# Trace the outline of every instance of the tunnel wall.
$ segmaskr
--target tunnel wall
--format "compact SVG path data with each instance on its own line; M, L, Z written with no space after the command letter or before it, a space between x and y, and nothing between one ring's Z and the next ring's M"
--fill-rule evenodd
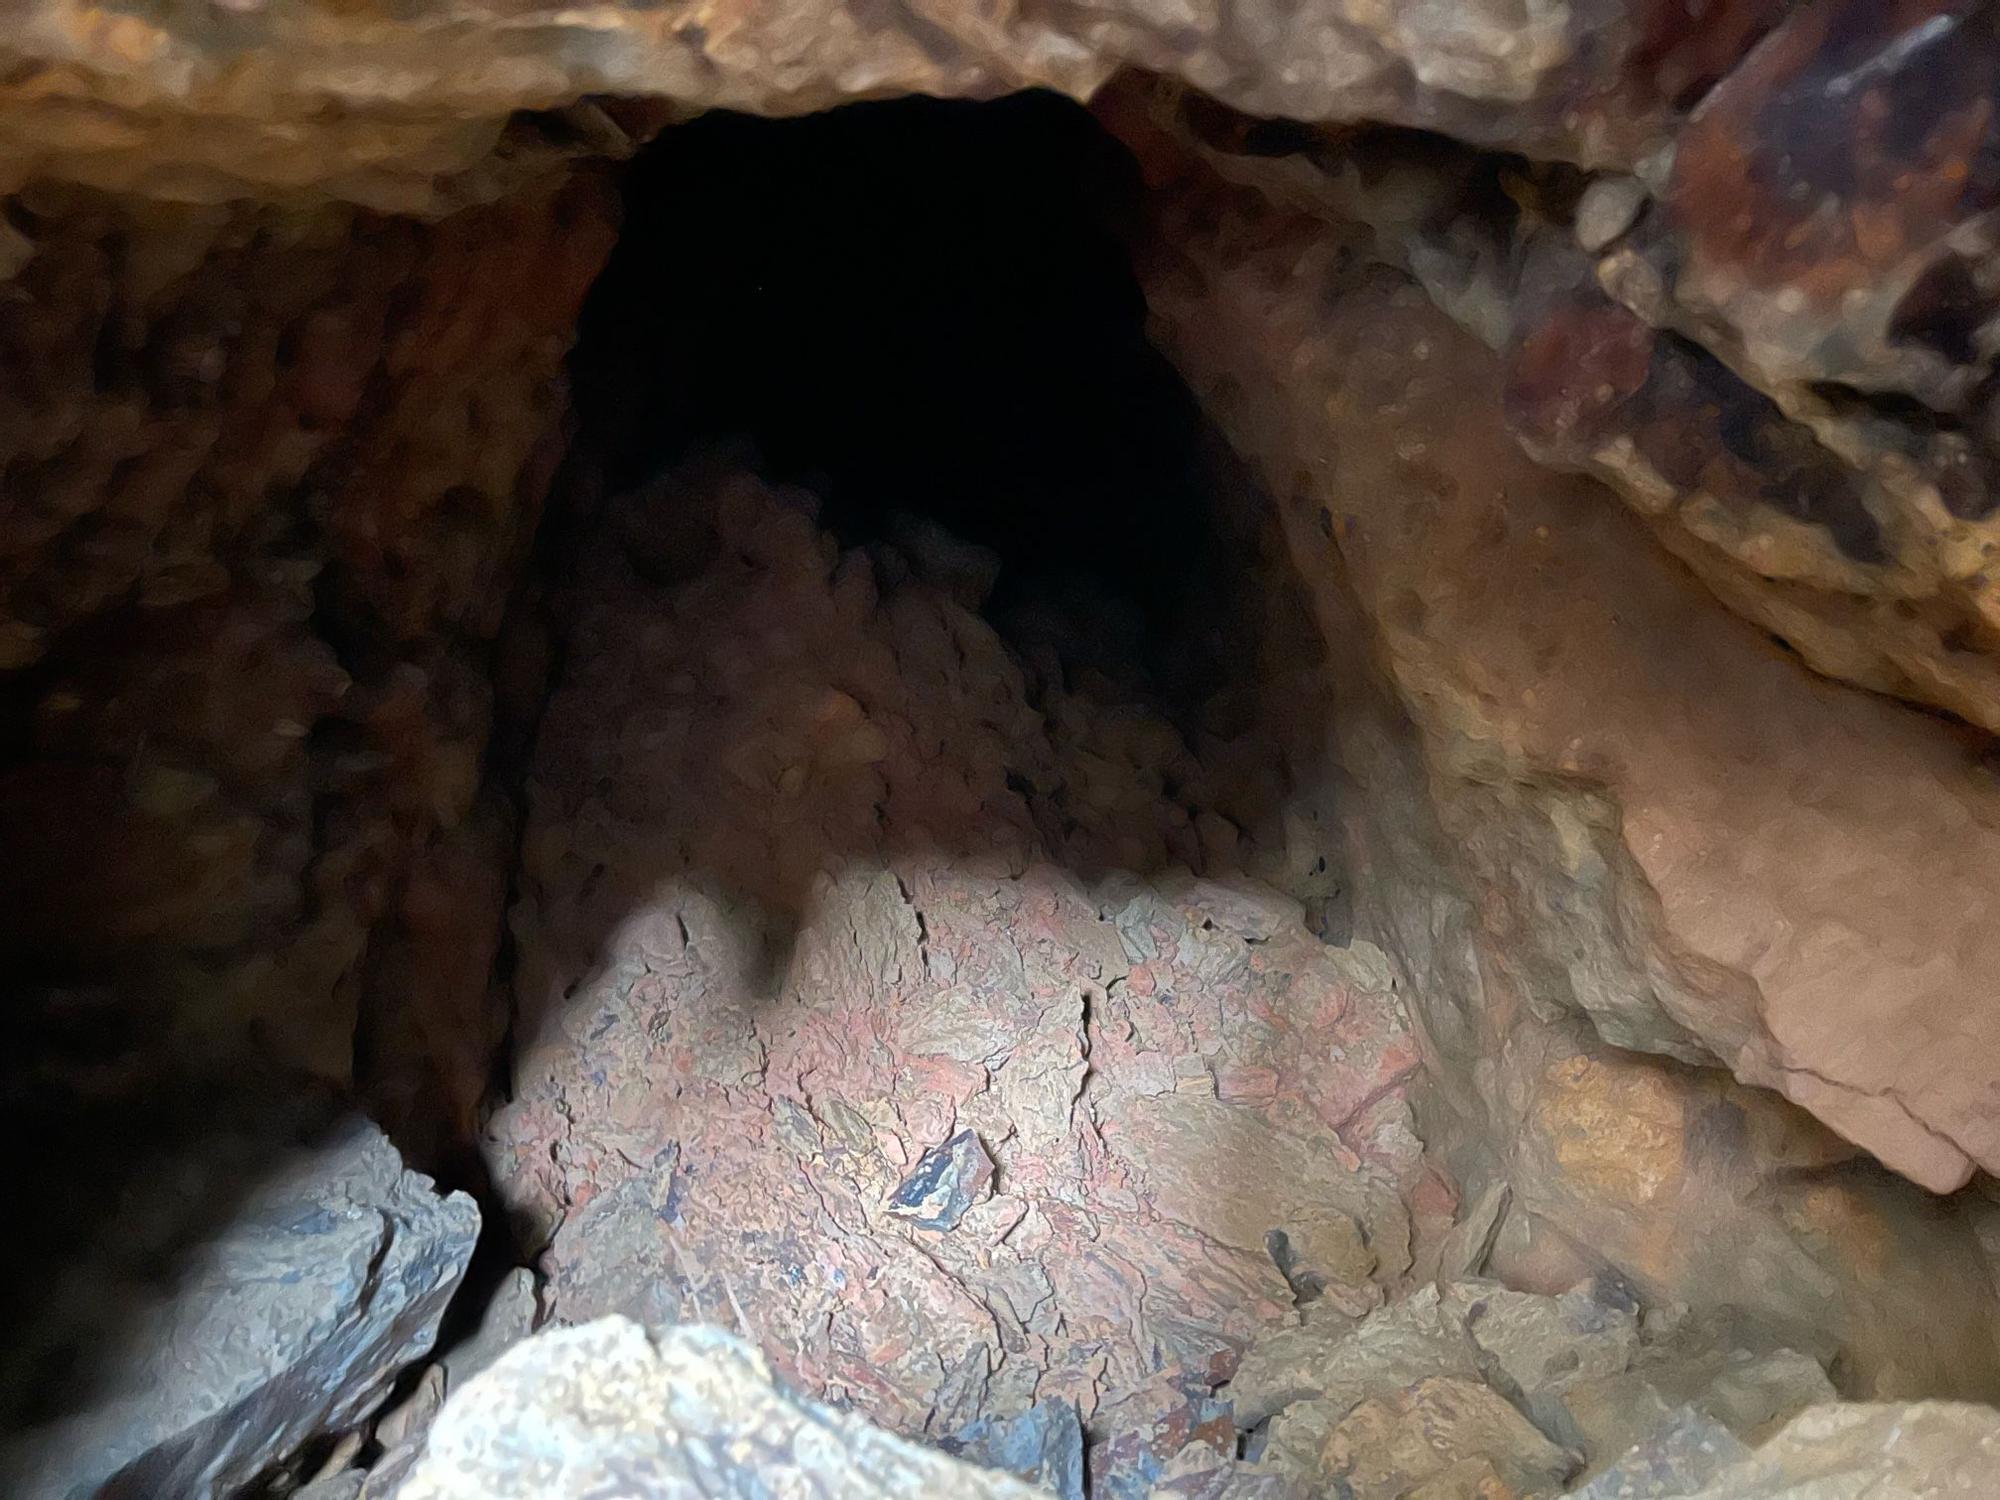
M496 1028L484 1001L512 837L509 807L481 791L489 731L508 694L492 677L494 647L567 434L564 363L582 298L614 238L615 197L603 172L547 175L499 201L430 223L344 208L175 207L46 186L8 200L9 250L0 280L0 637L5 771L0 771L0 940L9 968L10 1095L117 1094L160 1069L250 1053L253 1064L348 1085L357 1052L394 1059L382 1109L468 1124ZM432 1049L458 1054L443 1097ZM394 992L387 1014L366 1012L366 995Z

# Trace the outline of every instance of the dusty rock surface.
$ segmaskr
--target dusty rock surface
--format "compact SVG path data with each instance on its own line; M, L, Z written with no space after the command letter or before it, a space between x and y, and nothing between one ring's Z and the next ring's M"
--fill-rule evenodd
M1628 172L1584 178L1546 161L1518 163L1392 132L1299 130L1283 138L1160 82L1118 84L1098 107L1122 128L1149 112L1235 177L1362 235L1366 250L1412 273L1446 311L1505 357L1509 428L1540 461L1602 478L1728 607L1784 639L1819 671L2000 729L1999 441L1993 376L2000 180L1984 147L2000 65L2000 33L1983 5L1830 3L1793 9L1705 95L1662 154ZM1172 150L1150 157L1171 171Z
M17 1354L34 1352L46 1370L87 1368L89 1378L68 1385L73 1402L48 1424L11 1433L0 1445L0 1489L24 1500L64 1500L77 1495L172 1495L202 1500L232 1495L316 1436L349 1427L382 1401L398 1373L428 1352L472 1254L480 1214L466 1194L438 1195L429 1179L408 1171L378 1128L351 1118L274 1165L258 1164L259 1185L224 1224L184 1251L170 1238L205 1194L233 1181L255 1159L262 1139L213 1138L122 1204L119 1243L102 1245L51 1288L36 1315L13 1331ZM4 1388L10 1412L47 1392L16 1389ZM283 1127L280 1118L261 1120L260 1138Z
M1092 1419L1109 1396L1172 1372L1214 1385L1255 1330L1309 1297L1365 1311L1401 1282L1449 1197L1425 1177L1404 1091L1418 1055L1381 954L1329 946L1309 931L1299 902L1240 874L1240 830L1203 803L1205 773L1167 722L1136 704L1099 701L1028 673L983 620L907 563L834 547L801 497L730 478L633 501L713 510L712 562L680 584L661 583L657 537L604 538L584 567L567 669L542 730L513 926L518 950L515 1095L491 1131L493 1171L520 1223L534 1226L554 1317L724 1322L749 1338L807 1395L847 1402L894 1430L939 1436L1058 1397Z
M511 1351L446 1406L416 1467L396 1494L400 1500L577 1500L614 1493L632 1500L865 1500L938 1496L966 1500L1027 1500L1041 1491L883 1432L856 1416L805 1401L774 1384L769 1367L752 1347L716 1328L671 1329L655 1338L627 1318L607 1317L578 1327L552 1330Z
M1801 1414L1755 1454L1715 1474L1705 1488L1665 1491L1674 1500L1809 1500L1838 1500L1841 1496L1870 1494L1968 1498L1990 1492L2000 1459L2000 1421L1990 1407L1928 1401L1907 1405L1861 1405L1815 1408Z
M1618 1046L1725 1063L1742 1079L1782 1092L1900 1171L1944 1191L1994 1157L1984 1099L1993 1073L1991 909L2000 893L1994 791L1972 748L1948 725L1820 679L1714 607L1599 489L1550 477L1510 452L1487 356L1394 278L1352 275L1353 257L1312 218L1287 216L1254 198L1192 199L1148 281L1159 326L1234 440L1263 464L1331 635L1363 629L1419 735L1412 769L1364 736L1401 732L1359 709L1343 742L1348 774L1377 778L1359 866L1389 948L1414 967L1411 1000L1442 1076L1471 1077L1456 1103L1502 1142L1516 1207L1565 1222L1574 1240L1670 1296L1734 1301L1877 1344L1877 1373L1925 1367L1988 1388L1992 1292L1963 1218L1842 1163L1846 1148L1765 1099L1579 1040L1564 1018L1581 1015ZM1469 896L1462 936L1386 908L1448 905L1456 882ZM1497 1250L1525 1275L1527 1243L1503 1228ZM1394 885L1444 863L1430 895ZM1776 1262L1798 1268L1777 1278L1749 1268Z

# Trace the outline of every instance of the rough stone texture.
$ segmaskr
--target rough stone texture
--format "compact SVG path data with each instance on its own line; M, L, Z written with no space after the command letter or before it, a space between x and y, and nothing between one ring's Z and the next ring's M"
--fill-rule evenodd
M1548 1391L1538 1409L1550 1415L1544 1426L1593 1455L1616 1455L1646 1443L1682 1411L1718 1426L1747 1443L1762 1441L1777 1426L1807 1406L1832 1400L1835 1393L1820 1365L1797 1351L1730 1348L1724 1331L1710 1328L1653 1342L1628 1365L1562 1383L1561 1389Z
M547 1331L516 1347L448 1403L398 1500L579 1497L613 1490L636 1499L744 1496L1025 1496L1047 1492L882 1433L854 1414L812 1404L774 1384L768 1365L747 1344L715 1328L686 1326L650 1336L629 1320L612 1317L574 1328ZM1284 1459L1299 1472L1287 1477L1271 1459L1242 1463L1196 1439L1134 1489L1099 1488L1093 1464L1093 1495L1216 1500L1292 1500L1308 1494L1350 1494L1357 1500L1501 1500L1554 1495L1577 1460L1540 1434L1503 1397L1472 1379L1435 1377L1351 1402L1310 1450ZM1799 1415L1754 1453L1690 1412L1672 1414L1650 1441L1573 1493L1589 1500L1844 1500L1861 1495L1983 1495L2000 1438L2000 1417L1987 1408L1929 1403L1912 1406L1817 1406Z
M1836 0L1796 10L1706 101L1680 136L1664 196L1662 234L1673 246L1672 298L1709 328L1761 385L1834 380L1866 391L1902 393L1940 412L1958 412L1991 395L1979 386L1995 351L1994 253L2000 221L2000 168L1989 142L2000 88L2000 16L1975 0Z
M1573 1492L1576 1500L1660 1500L1698 1488L1749 1451L1727 1428L1685 1407L1605 1469Z
M634 1500L941 1500L1028 1500L1041 1493L1021 1482L888 1435L854 1415L802 1400L774 1382L768 1365L750 1346L716 1328L671 1329L653 1338L629 1319L609 1317L577 1327L545 1331L513 1349L447 1403L397 1500L580 1500L612 1494Z
M692 573L615 523L585 555L565 671L540 739L519 888L515 1096L493 1127L493 1177L540 1244L553 1316L724 1321L759 1342L784 1377L813 1397L842 1400L898 1431L947 1437L968 1422L1066 1398L1091 1422L1105 1399L1175 1368L1203 1375L1305 1295L1366 1309L1409 1273L1429 1207L1404 1089L1417 1054L1379 952L1328 947L1306 928L1298 902L1239 874L1250 816L1226 819L1225 753L1198 764L1169 725L1136 702L1096 699L1026 673L987 624L896 556L836 550L801 497L746 480L685 478L629 502L711 520L707 569ZM953 1218L908 1219L896 1197L924 1153L969 1130L998 1168L991 1194ZM1246 785L1269 789L1269 773L1252 757Z
M1687 1472L1699 1481L1811 1405L1835 1396L1820 1365L1792 1349L1747 1347L1742 1340L1757 1337L1737 1314L1692 1319L1683 1310L1655 1310L1642 1321L1631 1299L1603 1279L1549 1297L1476 1280L1428 1286L1361 1319L1333 1322L1313 1307L1298 1327L1266 1333L1249 1347L1224 1391L1239 1427L1257 1432L1250 1472L1292 1477L1310 1491L1399 1496L1428 1484L1439 1497L1550 1494L1568 1480L1615 1474L1608 1487Z
M1573 1468L1572 1459L1540 1433L1502 1397L1481 1383L1433 1376L1392 1397L1372 1397L1358 1404L1328 1432L1318 1457L1318 1470L1338 1493L1351 1494L1355 1500L1398 1500L1426 1483L1438 1494L1444 1484L1469 1493L1490 1473L1505 1487L1499 1493L1546 1494L1557 1489Z
M21 979L12 1015L39 1044L6 1060L87 1092L121 1089L150 1064L253 1047L266 1062L346 1081L360 1040L383 1113L415 1133L469 1137L478 1100L455 1089L483 1076L497 1033L484 982L498 930L512 814L479 790L492 703L488 656L565 434L562 362L583 293L610 245L613 208L603 178L587 172L430 225L343 209L153 208L40 186L5 205L25 249L0 285L0 657L5 748L0 767L0 949ZM361 1020L371 973L394 1005Z
M135 13L94 0L14 0L0 59L0 190L33 173L167 196L320 190L398 209L435 201L438 176L468 173L489 157L511 111L564 109L588 95L641 96L782 114L897 93L982 96L1039 84L1084 97L1122 66L1173 74L1250 114L1313 120L1379 119L1426 126L1541 154L1628 163L1663 140L1669 125L1777 19L1778 0L1731 0L1695 15L1670 0L1459 0L1367 8L1338 0L1191 9L1163 4L982 6L935 0L885 10L827 0L725 9L616 3L584 12L497 5L349 10L298 0L259 0ZM623 142L626 133L601 109L590 106L538 126L537 135Z
M157 1284L160 1230L182 1218L185 1204L242 1169L245 1143L220 1141L126 1203L119 1224L127 1242L105 1246L52 1287L36 1319L10 1336L48 1360L57 1348L78 1346L97 1355L88 1386L53 1424L12 1435L0 1451L0 1489L23 1500L71 1500L78 1495L170 1495L200 1500L231 1494L317 1435L352 1425L384 1397L399 1370L427 1352L470 1258L480 1215L463 1193L439 1198L428 1179L407 1171L379 1129L350 1119L272 1169L226 1225L178 1263L164 1288Z
M1408 1386L1429 1375L1476 1376L1479 1370L1478 1352L1459 1313L1444 1305L1436 1287L1427 1287L1359 1322L1316 1308L1309 1311L1299 1326L1266 1335L1244 1354L1228 1390L1236 1418L1247 1426L1260 1424L1301 1399L1327 1403L1343 1412L1371 1393Z
M1638 1350L1639 1320L1634 1303L1603 1286L1582 1285L1551 1299L1494 1285L1472 1282L1451 1288L1467 1333L1480 1352L1480 1369L1487 1380L1533 1419L1539 1428L1569 1446L1581 1446L1581 1435L1570 1415L1566 1395L1573 1385L1626 1371Z
M1991 1493L1995 1474L2000 1471L2000 1415L1988 1406L1925 1401L1908 1405L1854 1405L1817 1407L1800 1415L1750 1457L1722 1471L1702 1488L1665 1492L1675 1500L1840 1500L1864 1496L1908 1496L1931 1500L1968 1500Z
M1714 606L1596 486L1553 478L1516 454L1502 424L1495 363L1395 278L1354 274L1355 250L1313 217L1189 182L1164 198L1147 285L1160 330L1216 416L1267 477L1329 636L1378 661L1413 719L1416 746L1356 681L1342 705L1341 768L1371 802L1355 813L1355 888L1369 898L1367 931L1407 966L1408 993L1448 1108L1436 1120L1441 1145L1460 1121L1471 1166L1501 1153L1518 1224L1560 1228L1552 1290L1607 1259L1653 1295L1760 1309L1790 1326L1828 1330L1855 1352L1862 1388L1992 1390L1993 1295L1961 1209L1900 1191L1825 1133L1757 1091L1601 1047L1570 1018L1584 1016L1619 1045L1726 1062L1741 1078L1783 1092L1918 1181L1950 1189L1995 1155L1985 1094L1995 1069L1993 905L2000 896L2000 803L1970 748L1944 723L1819 679Z
M1279 140L1160 83L1121 86L1101 108L1121 122L1150 112L1236 177L1293 204L1370 230L1368 251L1412 272L1446 311L1507 357L1510 426L1539 460L1603 478L1727 606L1784 639L1819 671L2000 729L2000 432L1994 369L2000 300L2000 179L1987 148L2000 63L2000 30L1986 5L1831 0L1792 9L1770 37L1721 81L1651 165L1592 181L1393 133L1306 131Z
M983 1467L1007 1473L1061 1500L1085 1500L1085 1438L1075 1406L1066 1401L1042 1401L1018 1415L1003 1419L982 1419L963 1428L943 1445L949 1451Z
M1570 1482L1599 1485L1595 1495L1658 1495L1667 1482L1703 1483L1805 1409L1834 1398L1821 1366L1794 1350L1767 1346L1739 1314L1696 1317L1683 1308L1655 1308L1642 1317L1618 1287L1602 1277L1554 1296L1514 1291L1483 1280L1430 1285L1361 1319L1328 1320L1323 1308L1308 1308L1299 1326L1264 1333L1244 1353L1235 1376L1218 1393L1247 1439L1244 1459L1233 1459L1228 1441L1211 1444L1218 1479L1283 1481L1312 1494L1482 1500L1551 1495Z

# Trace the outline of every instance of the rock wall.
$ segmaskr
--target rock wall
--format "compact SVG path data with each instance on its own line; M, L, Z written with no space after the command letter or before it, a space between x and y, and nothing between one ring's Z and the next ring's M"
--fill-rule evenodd
M509 814L481 794L482 760L495 708L489 657L565 437L564 360L581 299L614 237L614 202L603 175L545 175L505 200L427 224L347 208L159 207L44 185L5 201L11 252L0 281L0 648L5 654L0 779L0 941L16 983L7 1023L28 1040L8 1061L45 1084L115 1095L169 1055L184 1063L250 1046L266 1063L346 1084L357 1049L395 1052L403 1095L422 1092L429 1046L479 1050L497 1038L480 1005L498 925ZM361 1015L371 974L396 992L391 1017ZM431 1099L433 1119L471 1111L473 1098Z
M1857 1387L1992 1392L1993 1291L1975 1231L1982 1199L1928 1200L1860 1158L1852 1141L1934 1190L1958 1188L1986 1157L1980 1101L1997 1059L1980 1053L1994 983L1983 939L2000 885L1994 794L1975 752L1949 724L1822 679L1725 612L1596 485L1554 477L1518 452L1504 421L1501 366L1404 277L1372 267L1368 240L1192 169L1159 194L1145 277L1159 333L1227 432L1264 475L1345 677L1333 774L1347 791L1362 928L1402 963L1439 1092L1425 1138L1456 1153L1463 1180L1505 1182L1516 1210L1499 1232L1495 1261L1511 1279L1557 1287L1607 1260L1653 1294L1729 1305L1835 1338ZM1839 1134L1765 1093L1660 1058L1715 1063L1805 1106Z
M1995 374L2000 176L1989 142L2000 95L2000 19L1990 4L1831 1L1796 8L1630 171L1581 176L1522 138L1512 161L1410 134L1304 129L1278 139L1194 96L1161 109L1226 175L1341 223L1370 226L1369 252L1411 272L1455 319L1504 354L1510 429L1544 463L1604 479L1727 606L1783 639L1820 671L2000 730L2000 533L1993 518L2000 475Z
M49 1098L131 1096L159 1067L256 1066L362 1089L419 1162L475 1138L508 1009L488 991L520 828L485 766L496 722L526 723L540 707L533 632L494 666L565 434L564 352L615 231L614 180L603 166L680 111L722 105L782 114L908 91L983 96L1035 83L1100 100L1160 189L1143 243L1161 335L1269 489L1339 670L1330 752L1299 769L1340 816L1364 934L1392 957L1429 1065L1423 1123L1488 1221L1496 1270L1551 1292L1608 1265L1648 1294L1733 1308L1827 1359L1850 1392L1992 1395L2000 1386L1986 1182L2000 1162L1990 1080L2000 1075L2000 806L1989 742L2000 721L1995 308L2000 308L2000 8L1975 0L1731 0L1699 9L1665 0L1269 6L843 5L382 8L277 0L149 7L20 0L0 64L0 953L11 965L5 1099L30 1117ZM594 849L533 849L560 889L594 889ZM519 1154L525 1180L569 1127L553 1104ZM582 1209L570 1180L522 1194Z

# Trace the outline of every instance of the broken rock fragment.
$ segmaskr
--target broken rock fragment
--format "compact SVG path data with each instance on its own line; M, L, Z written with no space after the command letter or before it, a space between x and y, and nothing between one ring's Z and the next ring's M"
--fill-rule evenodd
M1639 1347L1639 1321L1635 1304L1613 1293L1602 1297L1592 1284L1581 1285L1557 1297L1545 1297L1476 1281L1451 1288L1450 1297L1480 1353L1485 1378L1535 1420L1540 1429L1570 1444L1578 1437L1561 1396L1575 1383L1626 1371Z
M1237 1432L1228 1403L1213 1396L1209 1379L1188 1371L1171 1371L1110 1401L1095 1414L1088 1466L1091 1500L1150 1500L1162 1483L1213 1471L1233 1458Z
M408 1171L380 1129L351 1119L280 1163L216 1235L190 1255L169 1289L149 1291L129 1279L137 1262L79 1267L80 1286L58 1292L57 1303L124 1309L111 1358L81 1404L50 1426L29 1431L0 1453L0 1492L20 1500L63 1500L106 1494L204 1500L233 1493L310 1440L358 1422L387 1395L395 1374L428 1351L472 1253L480 1216L462 1192L440 1197L428 1179ZM212 1165L190 1160L161 1195L188 1191ZM162 1205L148 1202L127 1217L134 1226L160 1223Z
M799 1398L776 1385L762 1357L735 1337L711 1327L688 1325L654 1337L626 1318L610 1317L586 1325L543 1332L516 1346L449 1400L398 1500L574 1500L615 1495L624 1500L981 1500L1030 1500L1039 1493L1021 1482L882 1432L859 1417Z
M1010 1474L1062 1500L1084 1500L1084 1436L1077 1410L1072 1401L1044 1400L1011 1418L983 1418L965 1427L943 1444L945 1450L981 1466Z
M1574 1500L1654 1500L1695 1489L1750 1451L1728 1428L1690 1407L1682 1407L1663 1426L1574 1493Z
M1384 1308L1358 1324L1331 1307L1316 1303L1299 1326L1272 1333L1246 1352L1228 1390L1239 1423L1254 1427L1298 1401L1325 1402L1344 1411L1371 1394L1403 1387L1432 1374L1477 1378L1478 1356L1456 1311L1444 1305L1436 1288L1426 1287L1405 1301Z
M1490 1387L1468 1380L1434 1376L1395 1394L1364 1400L1331 1429L1317 1458L1319 1472L1336 1492L1358 1500L1401 1500L1417 1487L1429 1484L1444 1494L1478 1492L1476 1487L1489 1473L1506 1487L1501 1494L1546 1494L1554 1492L1574 1468L1572 1460Z
M955 1228L968 1210L990 1194L995 1165L972 1129L962 1130L923 1156L914 1171L901 1182L891 1200L890 1211L909 1220L918 1228L946 1232Z

